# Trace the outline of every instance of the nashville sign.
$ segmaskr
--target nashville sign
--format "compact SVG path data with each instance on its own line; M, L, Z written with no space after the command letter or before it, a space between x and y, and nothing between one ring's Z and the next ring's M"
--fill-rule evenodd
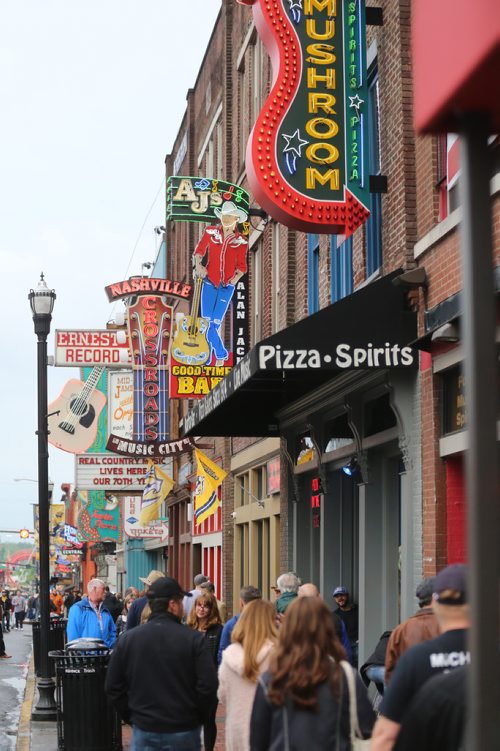
M105 290L109 301L112 302L116 300L133 296L154 294L159 295L169 295L181 298L189 298L191 294L192 289L191 285L165 279L145 277L133 277L128 280L112 284L106 287Z
M287 226L307 232L351 235L369 216L369 177L367 169L367 92L364 0L253 0L253 11L256 27L271 58L274 76L272 89L257 119L248 142L246 162L249 183L257 201L273 218Z

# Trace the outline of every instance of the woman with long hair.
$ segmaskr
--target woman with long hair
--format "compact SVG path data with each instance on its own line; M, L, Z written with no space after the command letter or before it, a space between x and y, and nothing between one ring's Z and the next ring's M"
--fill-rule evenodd
M247 751L250 747L250 716L258 679L261 673L267 669L272 651L277 641L278 635L275 623L276 613L274 605L270 602L259 599L246 604L232 632L232 643L224 650L219 671L219 682L218 699L225 702L226 712L225 742L227 751Z
M186 624L187 626L204 634L206 642L214 660L214 665L217 666L217 655L223 627L221 621L216 599L209 591L200 595L196 600L189 614ZM213 751L217 737L216 714L217 706L211 717L204 726L203 733L205 751Z
M116 621L116 634L117 638L123 633L125 633L127 626L127 622L128 612L132 603L137 598L133 595L126 595L122 612L118 617Z
M335 632L330 611L321 599L312 597L296 598L288 608L280 629L278 645L272 654L269 671L259 681L252 711L250 727L250 751L324 751L346 751L351 748L350 731L350 695L345 670L353 670L345 661L345 652ZM370 737L375 718L366 690L357 673L353 673L356 696L358 724L364 739Z

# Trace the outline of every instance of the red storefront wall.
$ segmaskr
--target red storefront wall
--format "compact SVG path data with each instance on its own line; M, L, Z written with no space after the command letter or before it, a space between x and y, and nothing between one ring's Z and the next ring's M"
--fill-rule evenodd
M464 464L462 456L449 458L445 461L447 497L447 518L448 564L465 562L467 558L466 533L466 513L465 490Z

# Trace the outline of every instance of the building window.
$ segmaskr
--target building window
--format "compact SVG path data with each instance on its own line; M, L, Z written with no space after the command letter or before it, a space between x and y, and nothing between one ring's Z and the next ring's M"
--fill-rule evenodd
M205 114L208 114L209 111L211 106L212 100L212 89L211 82L209 79L207 86L206 85L205 98Z
M370 72L368 82L368 159L369 175L380 175L380 123L379 100L379 85L378 72L376 68ZM381 193L370 193L370 216L366 223L366 273L368 278L379 269L382 263L382 238Z
M439 221L441 221L448 215L447 176L447 135L439 134L436 139L436 187L439 193Z
M349 295L353 292L352 254L352 236L346 239L342 236L332 235L330 241L331 263L331 301L335 302Z
M252 83L253 95L252 100L252 124L256 119L260 112L262 104L263 78L263 47L261 39L257 35L255 42L252 47L253 67L253 79Z
M272 225L272 308L272 332L275 333L280 329L280 310L281 306L280 283L280 249L279 245L280 225L274 222Z
M218 121L216 128L216 141L217 147L216 152L217 156L216 179L223 179L223 132L222 123Z
M206 157L206 161L205 174L211 177L214 173L214 143L211 138L207 146Z
M436 161L437 167L436 183L439 193L439 220L441 221L459 206L458 185L460 173L459 151L460 147L459 137L454 134L439 135L436 141L437 151L437 157Z
M235 492L234 496L235 500L235 506L243 506L248 504L249 494L249 472L241 474L235 477Z
M249 72L249 51L248 48L240 64L239 73L239 111L242 115L238 118L239 132L239 155L242 166L245 162L246 150L247 144L250 132L249 126L250 118L244 115L252 110L250 108L252 103L251 94L251 90Z
M313 314L319 310L319 234L307 234L307 252L308 270L308 313Z

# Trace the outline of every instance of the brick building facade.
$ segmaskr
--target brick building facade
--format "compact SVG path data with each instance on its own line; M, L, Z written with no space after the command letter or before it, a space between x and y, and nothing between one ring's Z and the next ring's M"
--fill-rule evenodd
M401 316L416 312L414 339L419 341L418 368L406 371L393 368L337 374L304 392L294 401L284 399L277 413L278 432L238 438L238 414L219 420L217 435L203 439L210 457L219 457L229 474L222 487L221 538L221 595L232 612L242 583L258 584L267 597L277 574L294 567L302 578L316 581L328 602L334 585L346 584L360 604L360 655L368 654L381 633L415 610L414 589L420 578L466 556L462 453L465 446L466 424L444 426L445 400L460 400L455 415L464 413L459 384L461 354L459 340L445 343L434 332L459 318L461 281L456 174L451 174L443 139L415 137L412 122L411 1L387 0L383 4L383 24L368 26L367 46L370 137L369 174L387 178L387 191L371 194L371 218L350 238L302 233L260 216L251 216L247 283L250 294L251 346L287 331L319 311L326 311L341 328L337 312L350 298L361 329L370 316L360 303L369 288L379 291L372 312L375 317L390 304L386 281L393 289L392 277L421 267L426 272L416 284L399 281L403 297ZM270 61L254 26L251 9L230 0L224 0L195 83L187 95L186 112L171 153L166 157L166 175L202 175L231 181L248 189L244 155L250 130L272 84ZM169 569L187 587L200 559L193 561L192 532L187 519L190 490L187 482L170 505L172 535ZM191 282L191 256L202 231L198 225L167 222L167 278ZM496 269L500 258L500 179L497 140L492 140L492 202ZM182 434L193 402L178 400L172 407L172 435ZM280 494L269 494L266 487L269 462L280 457ZM320 510L311 509L311 489L319 478L324 489ZM342 472L342 467L355 455L363 472L353 479ZM266 395L257 389L248 398L254 411L262 410ZM187 477L182 458L176 471Z

